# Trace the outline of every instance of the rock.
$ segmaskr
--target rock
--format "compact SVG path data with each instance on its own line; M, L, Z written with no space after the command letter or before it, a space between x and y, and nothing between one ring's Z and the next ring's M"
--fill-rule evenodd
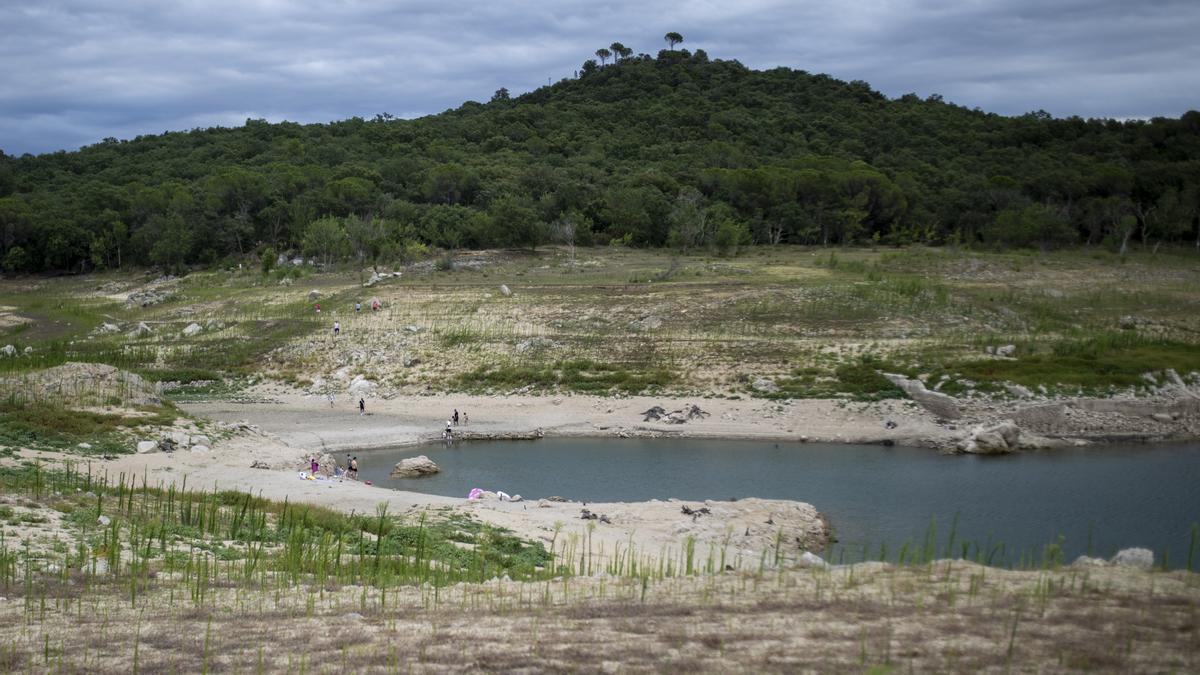
M650 315L646 315L637 320L633 321L628 324L629 329L636 331L648 331L655 330L661 327L663 323L662 319L656 316Z
M1074 568L1103 567L1108 565L1107 561L1101 558L1091 557L1084 555L1075 559L1070 566Z
M141 338L152 334L153 330L144 322L139 322L135 328L129 332L128 336L131 338Z
M77 444L77 447L85 450L90 449L93 447L90 443L84 442L80 442L82 443Z
M190 438L190 443L193 445L198 445L211 446L211 442L208 436L202 435L192 435Z
M250 468L257 469L269 469L271 468L269 464L263 461L259 460L254 460L250 466Z
M1033 397L1032 391L1022 385L1010 383L1005 383L1003 386L1010 395L1019 398L1029 398Z
M779 389L778 385L772 380L768 378L757 378L751 383L751 388L762 393L777 393Z
M378 283L383 279L377 272L373 272L371 276L367 281L363 283L363 287L372 287Z
M374 392L377 388L378 384L365 378L361 375L356 375L347 388L348 392L353 395L360 396L368 395Z
M535 337L521 341L515 346L516 353L536 352L557 347L559 345L549 338L541 337Z
M409 325L404 328L407 332L416 334L419 333L424 332L425 329L421 326L415 325Z
M419 477L434 474L440 472L440 468L431 460L427 456L421 455L417 457L404 459L397 463L388 476L394 478L402 478Z
M996 347L995 354L1001 357L1012 357L1015 353L1016 348L1015 345L1010 344Z
M121 332L120 326L114 323L106 322L97 327L93 332L97 334L112 334Z
M1174 421L1173 416L1167 413L1153 413L1150 417L1156 421L1163 423L1170 423Z
M33 348L30 346L26 346L23 351L24 354L27 355L31 354L33 352Z
M1018 450L1020 442L1020 428L1009 419L991 426L985 426L981 425L974 428L968 437L958 444L959 451L971 454L1005 454Z
M186 327L182 330L182 335L186 337L191 337L196 335L203 331L202 327L198 324L193 322Z
M1112 565L1124 567L1131 567L1146 570L1152 569L1154 562L1154 555L1151 550L1143 548L1130 548L1120 550L1114 555L1110 561Z
M97 523L101 526L107 526L111 524L111 520L108 516L100 515L97 519Z
M318 300L321 296L321 291L314 289L309 291L307 298L311 301Z
M201 453L206 453L210 451L210 448L206 445L200 444L193 445L188 449L192 452Z
M948 395L926 389L923 383L917 380L912 380L901 375L884 373L884 377L900 388L915 401L921 405L930 412L944 419L958 419L962 416L956 399Z
M285 277L279 281L279 286L289 287L293 285L294 283L293 279L289 277Z
M180 431L173 431L168 433L166 437L170 440L172 444L182 447L186 447L191 444L191 437L186 432Z
M1156 386L1158 385L1158 381L1153 372L1148 371L1141 374L1141 379L1142 379L1151 385Z
M365 618L362 614L355 612L351 612L344 614L342 618L351 621L361 621Z
M1170 383L1180 388L1186 388L1186 384L1177 372L1173 369L1168 368L1164 372L1165 379Z
M509 287L505 284L501 284L499 288L500 293L505 297L510 297L514 294Z
M15 346L11 344L7 344L2 348L0 348L0 355L7 357L13 357L17 355L17 350Z
M407 368L414 367L418 365L423 361L418 357L406 356L402 361L403 366Z
M157 451L159 447L159 443L156 441L139 441L136 447L137 453L142 454L151 453Z
M1129 330L1135 329L1146 321L1143 318L1135 315L1125 315L1120 318L1119 323L1120 329Z
M817 555L811 552L806 551L802 553L797 561L797 566L803 568L826 569L830 567L829 563Z

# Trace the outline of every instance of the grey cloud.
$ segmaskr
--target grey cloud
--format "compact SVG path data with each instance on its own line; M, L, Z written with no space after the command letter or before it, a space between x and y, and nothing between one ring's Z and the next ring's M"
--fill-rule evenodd
M630 0L484 3L459 1L309 0L62 1L21 0L0 5L6 39L0 43L0 149L12 154L74 148L103 139L203 126L238 124L247 117L313 122L386 112L408 116L435 113L469 100L486 100L500 85L518 93L570 75L597 48L618 39L638 52L656 53L667 29L685 34L685 46L760 68L786 66L868 82L890 96L939 93L953 102L1011 115L1043 108L1057 115L1122 117L1175 116L1198 106L1200 47L1191 33L1200 22L1200 3L1167 0L1132 3L1116 0L960 0L858 1L634 2Z

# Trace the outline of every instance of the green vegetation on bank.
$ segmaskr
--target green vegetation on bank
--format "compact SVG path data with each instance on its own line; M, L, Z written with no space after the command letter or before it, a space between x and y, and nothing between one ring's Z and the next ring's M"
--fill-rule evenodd
M124 141L113 139L75 151L0 159L0 268L11 271L115 269L134 264L174 269L235 259L271 271L277 253L303 253L319 261L397 264L420 258L432 248L532 247L542 243L626 245L734 252L747 244L919 243L1001 247L1057 247L1087 242L1126 252L1131 244L1200 242L1200 112L1143 121L1054 119L1041 111L1010 118L949 104L937 96L886 98L866 84L785 68L760 71L679 48L635 55L624 46L609 65L587 61L577 76L514 98L501 89L492 100L413 120L379 117L310 125L247 120L244 126L176 132Z

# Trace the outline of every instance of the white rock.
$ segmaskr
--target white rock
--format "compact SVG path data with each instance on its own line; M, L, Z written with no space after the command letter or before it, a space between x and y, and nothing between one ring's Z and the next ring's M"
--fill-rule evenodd
M182 431L173 431L166 435L176 446L183 447L187 447L190 443L190 436L186 433Z
M136 448L138 454L143 454L155 452L158 450L159 445L157 441L139 441Z
M765 393L777 393L779 389L778 385L773 380L766 378L758 378L751 383L751 388L757 391Z
M514 294L509 287L505 284L501 284L500 289L501 294L506 297L510 297Z
M90 443L84 442L80 442L82 443L77 444L77 447L81 449L90 449L93 447Z
M322 296L319 290L314 289L309 291L308 296L308 300L315 300Z
M830 567L829 563L814 553L806 551L802 553L797 562L797 565L802 568L809 568L826 569Z
M209 446L212 444L208 436L202 435L192 435L190 438L190 443L193 445L202 445Z
M1016 348L1015 345L1010 344L996 347L995 354L1002 357L1012 357L1015 353Z
M403 459L395 465L389 475L393 478L400 478L417 477L434 474L440 472L440 468L431 460L427 456L421 455L416 457Z
M210 451L209 447L205 445L193 445L190 449L191 452L206 453Z
M97 519L97 523L101 526L107 526L111 524L111 520L108 516L100 515Z
M1130 567L1148 570L1152 568L1154 564L1154 555L1151 550L1143 548L1129 548L1118 551L1110 561L1114 566Z
M193 322L186 327L182 330L182 335L189 337L195 336L203 330L199 324Z
M1108 565L1107 561L1101 558L1090 557L1085 555L1077 557L1075 561L1072 562L1071 567L1079 568L1092 567L1103 567Z
M1 348L0 349L0 354L7 357L14 357L17 353L17 349L12 344L8 344Z

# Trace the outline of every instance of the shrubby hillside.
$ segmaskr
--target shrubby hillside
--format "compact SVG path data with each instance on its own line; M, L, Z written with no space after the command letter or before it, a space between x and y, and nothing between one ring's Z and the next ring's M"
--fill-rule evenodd
M577 77L514 98L502 89L487 104L475 103L413 121L386 116L307 125L248 120L243 127L203 129L104 142L73 152L0 158L0 267L7 271L85 270L135 264L178 268L246 256L301 250L320 259L394 262L422 255L432 248L528 246L551 242L733 250L746 244L951 243L1004 247L1054 247L1082 243L1124 246L1200 241L1200 112L1147 121L1056 119L1039 112L1012 118L956 106L937 97L889 99L862 83L784 68L756 72L734 61L712 60L703 51L665 50L655 56L627 56L602 67L588 60Z

